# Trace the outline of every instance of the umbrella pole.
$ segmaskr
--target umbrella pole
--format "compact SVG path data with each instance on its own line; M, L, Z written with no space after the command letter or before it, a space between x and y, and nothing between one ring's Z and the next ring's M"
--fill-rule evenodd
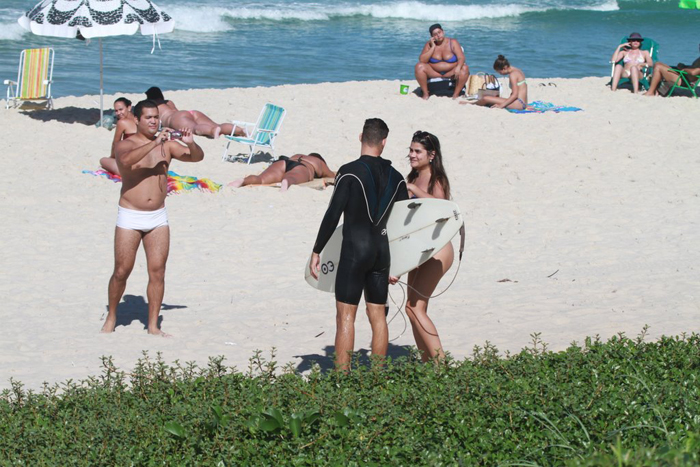
M102 38L99 39L100 63L100 126L103 126L103 94L104 90L103 83L103 57Z

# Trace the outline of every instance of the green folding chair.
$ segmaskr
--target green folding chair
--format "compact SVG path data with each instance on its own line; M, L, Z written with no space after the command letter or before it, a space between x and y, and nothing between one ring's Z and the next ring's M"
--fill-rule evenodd
M654 63L658 62L659 44L652 39L645 37L640 48L639 49L649 51L651 58ZM642 76L640 79L640 85L645 89L649 90L649 80L653 72L653 67L643 66L642 69ZM622 60L615 63L611 62L611 79L607 86L612 86L612 78L616 64L622 64ZM621 77L618 86L631 82L629 78ZM627 36L625 36L621 39L620 44L627 42Z
M236 158L231 158L228 153L231 142L236 142L248 145L249 149L248 159L247 163L250 164L255 151L261 148L269 148L274 158L274 143L284 118L286 112L284 108L269 103L264 106L256 123L233 121L233 129L230 135L223 135L228 140L222 157L222 161L232 161ZM245 132L245 136L235 136L236 128L243 128Z
M694 76L683 70L672 68L669 70L680 74L666 96L667 97L674 96L674 90L679 90L682 92L675 95L691 95L696 98L698 98L698 92L700 92L700 77Z
M21 52L18 70L17 81L9 80L4 80L4 84L8 86L7 91L6 109L11 106L16 107L24 101L46 101L47 106L50 110L53 106L53 102L51 92L52 76L54 56L54 50L51 48L41 48L37 49L26 49Z

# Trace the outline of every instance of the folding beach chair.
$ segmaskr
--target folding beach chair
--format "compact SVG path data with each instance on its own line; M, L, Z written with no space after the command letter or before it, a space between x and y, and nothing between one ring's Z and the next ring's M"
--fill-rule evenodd
M645 37L640 48L639 49L648 51L654 63L658 62L659 45L655 40ZM642 76L640 79L640 86L648 90L649 88L649 80L653 72L653 68L645 65L642 68ZM615 63L609 62L611 65L611 79L608 83L608 87L612 85L612 79L616 64L622 64L622 60ZM621 77L617 88L624 84L630 83L630 78ZM627 36L624 36L619 43L627 43Z
M4 80L4 84L8 86L7 91L6 109L12 104L15 108L24 101L46 101L49 109L53 108L53 102L51 92L52 75L54 58L54 50L51 48L41 48L39 49L26 49L21 52L18 71L17 81L8 80Z
M700 77L694 76L683 70L671 68L670 70L679 74L679 77L678 77L666 96L667 97L673 96L675 91L681 91L676 93L676 96L685 96L690 97L691 95L697 99L700 91Z
M223 154L222 161L231 161L236 159L228 157L229 147L232 141L248 145L249 149L249 154L247 163L250 164L253 155L257 149L264 148L269 148L274 157L274 143L284 118L286 112L284 108L269 103L264 106L256 123L233 121L234 126L231 134L224 137L228 140ZM245 132L245 136L234 136L235 132L237 128L243 128Z

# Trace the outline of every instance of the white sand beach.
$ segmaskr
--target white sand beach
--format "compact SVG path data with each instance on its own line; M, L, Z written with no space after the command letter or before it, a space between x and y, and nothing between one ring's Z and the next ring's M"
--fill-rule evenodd
M403 175L408 173L407 148L415 130L427 130L439 136L454 198L465 214L467 239L462 265L451 289L430 303L429 312L438 329L445 349L458 359L470 355L474 346L489 341L501 350L519 351L536 331L555 351L594 334L607 338L619 332L634 336L649 324L649 339L700 330L700 252L700 157L697 149L698 101L686 98L647 98L605 88L606 78L528 80L530 99L581 107L583 112L516 115L499 110L458 105L448 98L421 99L399 94L399 81L361 82L165 92L182 109L200 109L216 120L254 120L267 101L287 108L276 155L319 151L333 169L359 156L358 137L365 117L384 118L391 131L385 153ZM141 250L127 287L116 333L99 334L106 313L107 283L113 268L113 238L120 184L81 172L98 169L98 159L109 154L113 133L95 126L97 96L57 98L54 111L1 110L2 142L0 204L3 220L0 226L0 389L10 387L10 377L32 387L99 374L102 356L112 355L119 368L129 370L145 350L166 360L205 364L210 356L224 355L228 364L244 369L254 350L277 351L276 360L306 371L313 359L328 364L335 328L334 296L313 289L304 282L303 270L332 191L293 186L286 194L273 187L223 188L219 193L188 192L166 199L172 233L161 327L175 337L166 339L146 335L146 262ZM197 139L205 151L205 161L196 164L172 163L171 170L224 183L263 169L267 164L222 163L223 140ZM399 355L415 342L401 315L390 324L391 354ZM370 332L364 313L358 312L356 349L369 348ZM450 282L457 266L457 261L438 287L439 292ZM398 303L404 295L396 285L389 290ZM135 103L144 96L127 94Z

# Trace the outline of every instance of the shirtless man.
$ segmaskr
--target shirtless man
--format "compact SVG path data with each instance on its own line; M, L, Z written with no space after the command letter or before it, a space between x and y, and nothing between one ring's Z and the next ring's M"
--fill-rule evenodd
M391 166L391 161L380 158L390 130L381 119L366 119L360 138L361 144L361 158L340 167L336 177L334 192L320 227L311 258L310 273L317 279L320 268L320 254L333 233L342 214L344 218L342 244L335 285L336 307L336 334L335 338L336 366L341 372L349 369L354 343L354 323L360 299L364 291L367 313L372 330L372 355L385 356L388 348L388 333L385 311L388 289L390 257L386 226L389 213L395 201L408 199L407 187L402 175Z
M158 134L160 121L158 107L154 102L146 100L138 103L134 108L133 113L137 120L137 133L129 138L118 142L115 148L116 161L122 177L122 187L119 202L117 225L115 231L115 268L109 282L108 292L109 308L108 315L102 328L103 333L113 332L116 326L117 306L125 290L127 280L133 268L139 244L143 242L147 263L149 278L147 290L148 306L148 333L169 337L159 329L158 320L164 292L165 267L169 251L170 234L164 201L167 193L167 173L170 162L174 158L184 162L199 162L205 157L202 149L194 142L192 132L188 129L180 129L182 144L170 140L170 131L166 130Z
M679 79L679 73L673 68L661 62L657 62L654 66L652 77L648 91L643 95L648 96L653 96L657 94L661 82L664 81L672 85ZM677 69L681 69L689 75L688 78L689 84L693 85L697 80L700 75L700 57L689 66L683 66Z

